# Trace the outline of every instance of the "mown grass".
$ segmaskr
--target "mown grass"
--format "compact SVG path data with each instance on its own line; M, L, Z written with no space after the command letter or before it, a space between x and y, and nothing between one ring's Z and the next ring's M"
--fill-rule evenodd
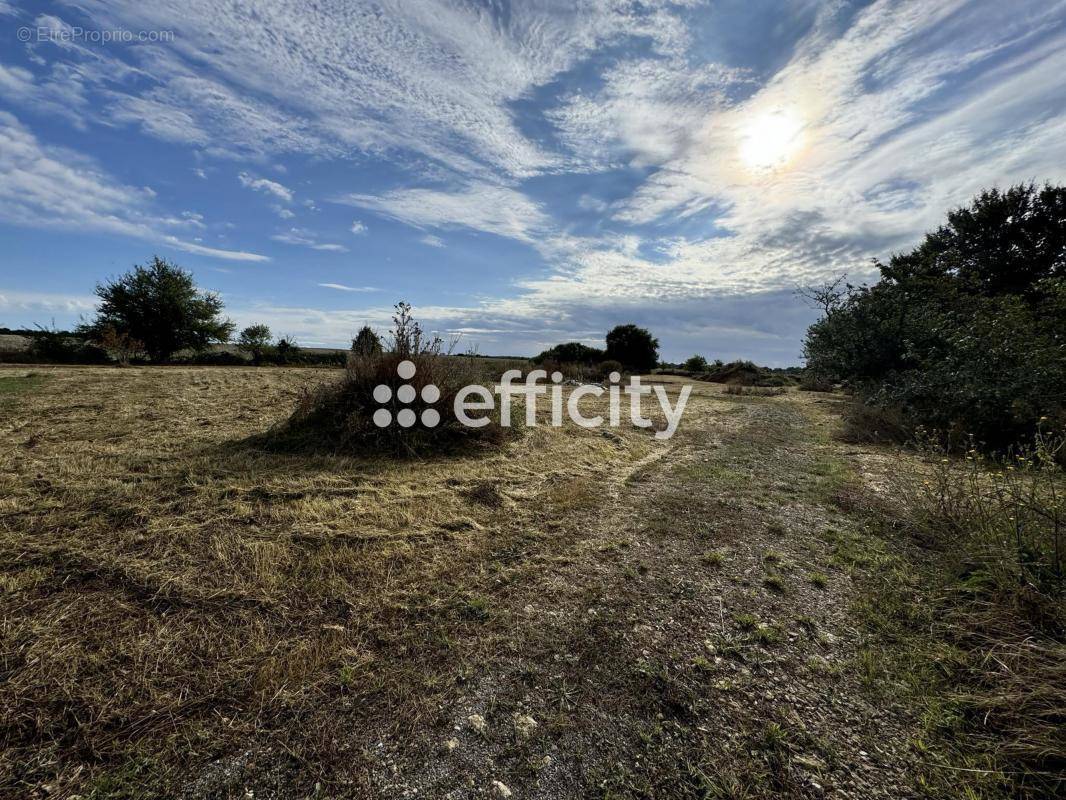
M0 709L7 726L0 761L0 794L26 796L47 783L54 792L119 796L132 784L148 795L168 793L176 777L286 723L285 748L313 755L319 771L344 762L341 720L321 709L344 707L349 716L396 728L415 725L457 689L457 665L479 662L478 648L494 647L498 592L520 573L542 570L545 558L573 537L559 534L591 513L611 482L656 445L647 432L620 428L613 439L588 431L536 427L497 452L420 461L262 452L243 443L289 413L306 382L332 379L333 372L307 369L133 368L54 369L46 382L3 376L1 398L18 398L0 435L0 669ZM301 770L298 791L310 792L317 775Z

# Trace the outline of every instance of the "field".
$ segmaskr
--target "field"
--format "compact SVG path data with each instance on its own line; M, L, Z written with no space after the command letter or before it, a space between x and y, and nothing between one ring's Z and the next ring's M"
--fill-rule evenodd
M886 574L913 594L923 590L907 544L879 538L862 498L876 495L900 463L888 451L836 441L838 396L791 391L771 396L725 394L721 386L698 383L677 436L664 443L632 427L605 431L541 427L523 432L501 451L415 461L265 453L247 441L289 415L300 388L337 374L313 369L0 367L0 606L2 620L0 795L14 797L746 797L887 797L950 792L955 769L927 738L926 705L882 665L883 651L869 624L871 593ZM673 394L684 379L663 377Z

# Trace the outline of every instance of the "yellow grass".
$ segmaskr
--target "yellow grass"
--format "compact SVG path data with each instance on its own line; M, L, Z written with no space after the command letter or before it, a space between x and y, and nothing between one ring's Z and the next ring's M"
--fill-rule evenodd
M497 453L416 461L262 453L241 442L289 415L300 387L338 375L328 370L221 368L44 368L0 369L7 390L0 398L0 600L4 680L0 704L10 734L0 767L0 787L10 790L50 779L58 785L85 780L84 770L166 751L189 756L294 705L341 677L357 692L402 691L403 674L374 666L420 646L414 658L433 654L425 637L446 638L446 626L411 621L462 612L479 590L481 563L537 541L548 554L553 538L568 535L559 521L589 510L644 457L663 446L646 432L626 428L611 436L575 428L526 430ZM521 568L544 569L536 558Z

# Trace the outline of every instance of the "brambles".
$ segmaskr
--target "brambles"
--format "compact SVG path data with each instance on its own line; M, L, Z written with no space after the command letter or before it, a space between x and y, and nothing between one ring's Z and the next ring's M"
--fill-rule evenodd
M470 444L501 444L505 431L493 418L480 428L463 425L451 411L456 397L464 387L482 382L481 366L474 360L444 353L442 339L428 336L411 315L411 305L398 303L385 352L350 355L345 376L336 383L326 384L303 393L292 416L260 438L259 443L271 448L333 452L414 455L437 454ZM387 412L388 422L375 421L375 413ZM428 425L426 412L437 411L434 423ZM410 375L401 367L406 361L415 368ZM412 415L407 425L400 413Z

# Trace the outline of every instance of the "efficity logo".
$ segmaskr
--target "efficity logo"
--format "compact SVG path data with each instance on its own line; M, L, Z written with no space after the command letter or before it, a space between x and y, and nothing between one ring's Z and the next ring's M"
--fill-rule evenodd
M513 402L516 397L524 397L523 424L529 428L537 425L537 397L549 394L550 415L548 425L562 428L566 419L582 428L618 427L625 416L635 427L652 428L655 421L644 415L643 400L653 394L666 421L666 427L654 433L656 439L670 439L677 430L693 387L683 384L673 405L664 385L647 386L641 383L639 376L634 376L624 385L618 372L611 372L605 384L588 383L575 385L564 400L563 393L563 374L557 371L550 375L543 369L532 370L523 377L520 370L506 370L492 390L479 384L466 385L456 393L451 411L460 424L475 428L490 424L488 416L470 416L470 412L494 412L499 398L500 426L511 427ZM403 428L410 428L420 421L424 427L433 428L441 423L441 414L435 407L424 408L419 416L412 407L401 407L395 414L383 406L374 412L372 420L379 427L388 427L394 422ZM428 383L419 391L410 383L404 383L395 390L395 400L402 406L411 406L419 396L426 406L434 406L441 398L440 388ZM598 397L608 396L607 415L585 416L579 406L584 397ZM381 406L393 400L393 389L381 383L373 389L373 399ZM417 373L416 364L405 359L397 365L397 375L404 381L411 381Z

